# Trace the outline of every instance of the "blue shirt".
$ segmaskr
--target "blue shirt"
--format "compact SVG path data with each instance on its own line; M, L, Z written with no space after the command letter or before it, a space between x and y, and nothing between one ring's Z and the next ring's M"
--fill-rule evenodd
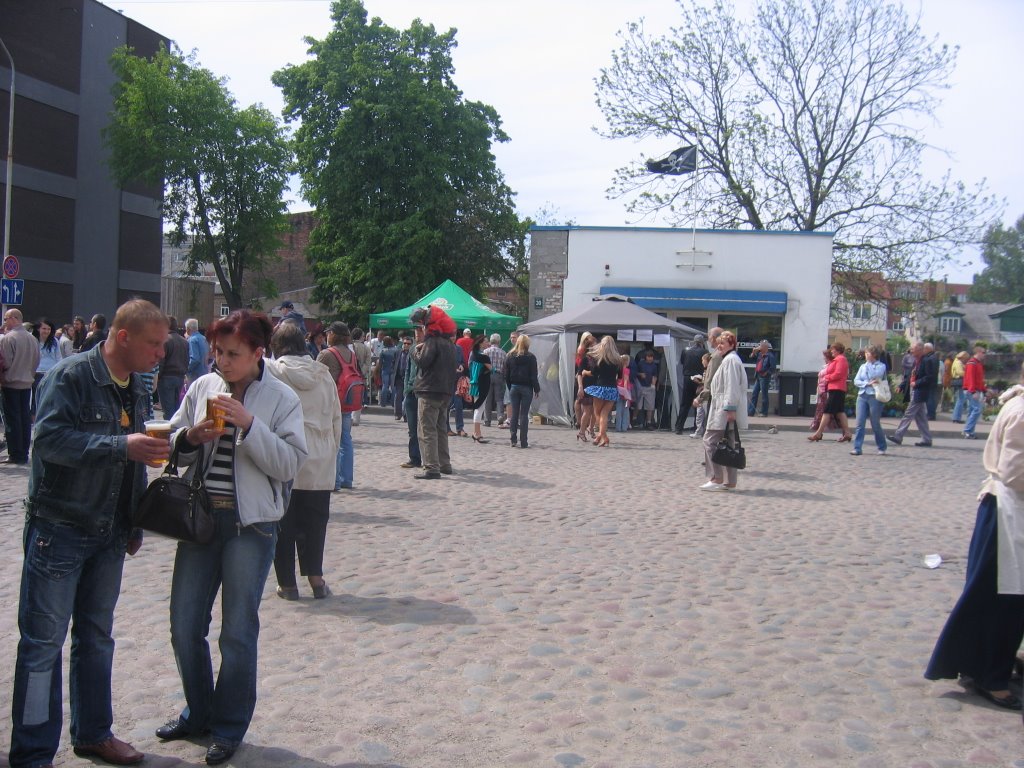
M209 372L209 368L207 362L209 355L209 346L204 336L197 332L192 334L188 338L189 356L189 360L187 372L189 379L193 381Z
M657 377L660 368L660 364L656 359L648 362L645 358L638 363L636 373L637 379L642 387L648 387L653 386ZM642 376L639 374L646 374L646 376Z
M866 362L861 365L854 379L854 383L858 388L859 394L870 395L874 395L874 388L869 382L876 379L884 379L886 375L886 366L880 361Z

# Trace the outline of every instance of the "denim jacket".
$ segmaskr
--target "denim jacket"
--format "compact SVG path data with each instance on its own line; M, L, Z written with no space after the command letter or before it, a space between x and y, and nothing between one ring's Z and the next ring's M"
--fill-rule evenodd
M32 449L32 464L26 508L26 515L75 525L94 535L106 535L112 527L118 506L123 475L126 470L135 472L132 488L131 510L135 508L146 487L146 469L141 462L129 462L127 458L127 439L120 426L121 402L102 355L103 344L86 352L63 359L44 378L37 389L38 403ZM143 432L146 407L145 388L138 374L132 374L131 381L134 402L131 432Z

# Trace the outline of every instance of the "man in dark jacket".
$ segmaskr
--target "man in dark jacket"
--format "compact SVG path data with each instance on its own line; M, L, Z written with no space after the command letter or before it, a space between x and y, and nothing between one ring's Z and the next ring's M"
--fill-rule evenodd
M769 388L772 377L777 369L777 362L768 340L762 340L753 354L755 361L754 384L750 403L748 405L748 415L753 416L757 409L759 394L761 395L761 417L766 417L768 413L769 397Z
M178 330L176 318L169 316L169 331L164 346L164 358L160 365L157 387L161 408L165 419L171 419L178 409L189 363L189 344Z
M680 358L682 379L680 409L675 424L675 434L679 435L683 434L685 422L692 408L695 414L698 408L693 404L699 384L691 378L697 375L702 375L704 371L702 361L703 356L707 351L703 334L696 334L691 345L684 351Z
M416 329L416 344L411 356L418 368L414 388L417 397L418 419L418 435L424 473L416 475L417 479L438 479L443 474L452 474L447 432L447 411L456 383L456 370L462 355L450 337L433 330L427 332L422 326Z
M920 432L921 438L915 445L921 447L931 447L932 439L927 418L927 402L931 389L936 386L937 374L937 360L933 354L930 358L925 354L923 343L915 342L909 352L916 360L916 364L912 369L908 383L910 395L909 403L896 430L888 439L899 446L913 421Z

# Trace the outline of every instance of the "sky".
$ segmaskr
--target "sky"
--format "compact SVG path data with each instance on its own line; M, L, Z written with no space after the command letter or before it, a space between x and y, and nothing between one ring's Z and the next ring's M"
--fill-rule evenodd
M497 162L515 196L519 215L536 217L542 211L554 212L556 221L589 226L618 226L638 223L626 210L626 200L606 197L616 169L642 156L662 156L676 147L672 141L605 140L594 130L605 125L594 100L595 80L618 46L617 32L643 17L648 32L666 32L679 21L675 0L364 0L368 13L393 27L404 28L417 16L441 31L456 27L455 81L467 97L495 107L511 140L493 147ZM933 123L924 127L924 139L936 149L927 159L925 173L936 179L947 171L970 187L983 180L998 201L990 215L1008 226L1024 213L1024 157L1019 140L1023 110L1014 79L1024 68L1024 48L1018 41L1024 26L1024 0L904 0L911 13L919 13L923 30L943 43L959 46L958 64ZM199 63L223 78L241 106L259 102L279 115L284 102L269 78L280 67L306 61L305 37L323 38L330 31L329 0L101 0L106 4L174 41L185 52L195 51ZM983 267L972 250L933 278L965 283ZM289 209L307 210L295 191ZM643 225L667 226L668 221L645 219Z

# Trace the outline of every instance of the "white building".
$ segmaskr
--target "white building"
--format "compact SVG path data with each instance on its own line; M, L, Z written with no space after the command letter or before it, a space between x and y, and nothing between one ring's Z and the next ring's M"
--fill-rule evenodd
M637 304L669 318L705 330L716 325L737 332L742 351L750 350L762 339L770 340L784 370L818 371L828 338L832 256L832 233L698 230L661 228L551 226L531 228L530 322L590 300L596 295L625 294Z

